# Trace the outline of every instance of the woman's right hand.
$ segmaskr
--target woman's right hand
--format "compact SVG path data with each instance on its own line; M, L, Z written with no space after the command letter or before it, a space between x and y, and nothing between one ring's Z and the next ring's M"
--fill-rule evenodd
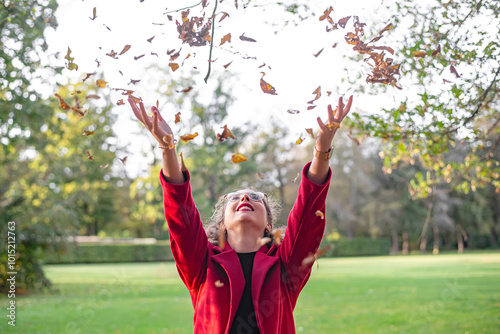
M168 135L173 135L172 131L170 127L162 117L159 111L155 106L151 107L152 117L147 115L144 105L141 101L138 107L133 99L128 99L129 104L130 104L135 115L145 126L149 132L153 135L160 145L168 144L162 139Z

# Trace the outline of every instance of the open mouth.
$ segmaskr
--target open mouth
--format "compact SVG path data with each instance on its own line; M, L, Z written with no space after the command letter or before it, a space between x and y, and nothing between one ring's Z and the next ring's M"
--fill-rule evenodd
M247 203L243 203L238 206L236 211L254 211L253 207L249 204Z

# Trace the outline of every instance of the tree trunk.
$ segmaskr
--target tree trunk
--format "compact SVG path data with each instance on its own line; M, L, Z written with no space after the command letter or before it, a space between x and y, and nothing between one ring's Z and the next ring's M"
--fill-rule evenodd
M427 240L426 236L424 236L421 238L420 247L420 252L421 254L425 254L426 252Z
M392 242L391 255L397 255L399 252L399 244L398 233L397 229L394 228L392 234Z
M435 255L439 254L439 230L438 226L434 226L433 230L434 236L433 254Z
M403 231L402 236L403 243L402 246L402 254L404 255L408 255L409 253L409 246L408 233L407 231Z
M464 250L464 243L461 231L459 231L458 230L457 235L458 253L462 254Z

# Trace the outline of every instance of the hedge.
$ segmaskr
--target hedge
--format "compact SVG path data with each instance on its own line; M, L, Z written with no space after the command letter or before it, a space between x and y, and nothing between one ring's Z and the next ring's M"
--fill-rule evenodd
M389 255L391 248L391 240L388 238L378 238L374 239L370 238L354 238L350 239L328 240L324 239L321 247L331 246L333 247L322 256L326 257L339 257L362 256Z
M49 264L89 263L131 262L173 261L170 247L168 242L153 244L75 244L70 247L67 252L61 254L55 253L46 253L44 257L44 263Z

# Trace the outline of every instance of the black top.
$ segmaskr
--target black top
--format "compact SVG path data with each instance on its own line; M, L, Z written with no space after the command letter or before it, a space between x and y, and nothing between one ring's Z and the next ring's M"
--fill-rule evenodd
M245 286L241 300L233 321L229 334L260 334L257 324L251 293L251 286L253 263L256 252L249 253L237 253L241 264L245 280Z

